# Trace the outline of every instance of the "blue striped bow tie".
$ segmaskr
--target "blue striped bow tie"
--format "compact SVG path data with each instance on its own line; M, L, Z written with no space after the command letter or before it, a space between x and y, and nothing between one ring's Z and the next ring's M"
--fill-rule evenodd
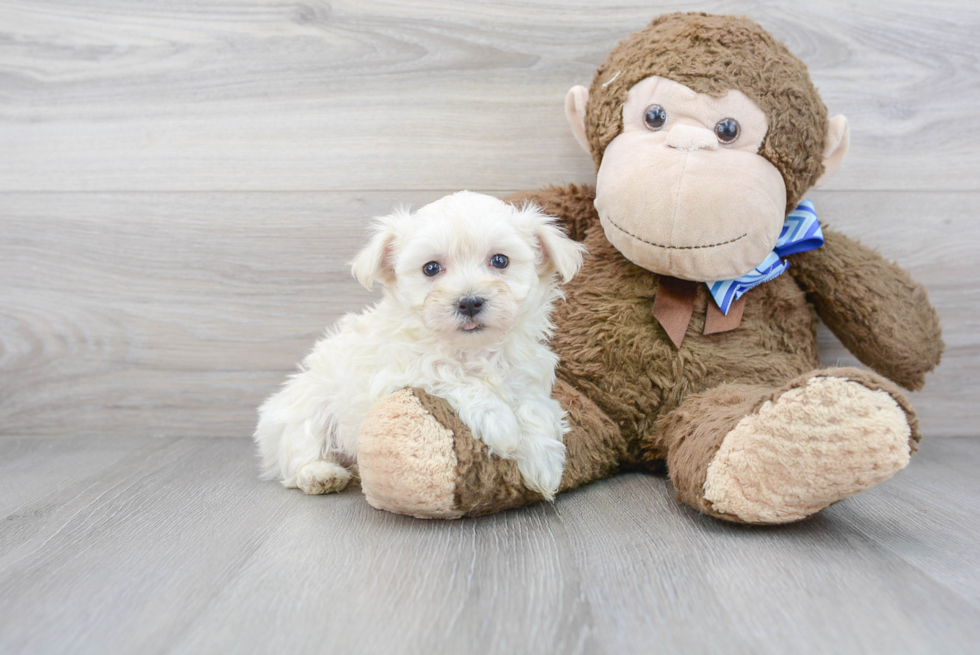
M816 249L823 245L824 239L821 228L811 201L805 199L787 216L774 249L759 266L747 274L737 278L706 283L713 298L723 313L727 315L731 305L750 289L777 277L789 268L789 263L781 258L789 255Z

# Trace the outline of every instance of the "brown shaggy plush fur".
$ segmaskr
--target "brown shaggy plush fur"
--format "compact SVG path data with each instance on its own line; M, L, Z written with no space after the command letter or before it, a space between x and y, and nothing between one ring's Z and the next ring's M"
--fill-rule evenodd
M747 293L741 327L732 332L703 335L709 297L705 285L699 285L695 307L682 348L676 349L651 313L658 286L658 276L629 262L607 241L592 203L592 187L573 187L526 194L550 214L578 198L578 215L591 213L591 225L581 232L589 253L581 273L564 287L567 301L558 305L552 318L558 327L553 345L560 357L558 376L585 394L624 431L631 448L628 464L667 456L657 423L659 417L677 407L685 397L734 379L753 384L778 384L820 366L816 344L816 318L801 289L790 276L782 276ZM640 457L641 438L646 452Z
M700 284L695 309L682 348L676 349L651 314L659 276L630 263L606 240L593 205L593 187L568 186L510 196L510 202L536 201L547 213L572 215L574 231L590 250L581 273L564 287L567 301L558 305L553 318L558 328L553 345L560 356L559 377L586 395L624 431L631 450L629 464L666 458L667 449L658 420L687 397L727 382L780 387L789 380L820 367L816 341L817 307L829 310L828 324L863 362L878 368L909 389L921 386L921 375L938 365L942 344L937 314L928 302L925 290L896 265L840 234L825 229L826 244L820 249L789 257L791 275L781 276L746 293L742 325L733 332L702 335L709 300L706 287ZM891 323L870 335L870 329L883 319Z
M825 244L817 250L790 256L790 271L745 293L741 325L732 331L703 335L709 300L705 285L699 284L692 318L681 346L677 348L651 313L658 291L658 275L631 263L606 238L594 206L594 188L574 185L517 194L506 199L512 203L535 202L547 213L559 217L571 236L585 244L589 252L581 272L564 287L566 302L557 304L553 317L557 329L552 345L560 357L555 395L569 413L566 467L560 490L567 490L633 465L662 471L665 460L680 500L705 513L733 521L797 520L803 515L776 511L735 516L716 510L705 496L709 469L725 439L747 417L763 437L781 429L778 444L792 443L798 427L821 424L810 443L835 439L836 417L858 427L850 434L874 440L878 425L861 403L837 410L841 397L830 396L795 409L772 409L814 378L829 378L811 387L845 388L859 398L882 391L900 439L910 440L902 462L880 472L879 481L901 468L920 437L916 417L904 394L878 372L909 389L921 388L925 373L937 366L943 348L938 318L921 285L873 251L824 227ZM779 169L786 183L789 212L822 172L827 113L802 64L766 32L747 19L671 13L619 44L599 70L593 83L586 118L587 135L598 167L607 144L622 130L622 107L631 86L652 75L666 76L699 92L720 95L730 88L741 89L766 112L771 126L759 152ZM485 514L541 499L523 487L516 464L488 455L444 401L416 391L415 396L450 436L457 469L453 511L463 515ZM820 369L816 337L817 313L849 349L876 372L853 369ZM868 459L852 469L840 461L844 484L852 494L874 483L862 484L862 466L879 462ZM764 463L748 462L754 488L762 488L779 476L767 477ZM824 504L796 504L813 512L835 499L833 482L818 494ZM786 411L791 421L764 422L765 412ZM785 498L791 490L765 489L771 498ZM723 479L722 491L741 491ZM857 393L849 382L866 388Z
M936 315L928 302L910 303L910 299L924 298L924 290L880 256L841 235L829 231L826 246L815 252L791 256L791 272L804 256L808 265L798 267L812 301L793 275L784 275L747 293L742 326L729 333L702 335L708 299L702 284L683 347L676 349L651 314L658 286L658 276L632 264L605 240L593 203L593 187L573 186L516 194L506 199L516 204L532 200L547 212L562 218L571 235L587 245L590 252L580 274L564 287L568 302L558 304L554 316L558 330L553 344L561 359L555 396L568 411L572 432L566 435L567 459L560 492L613 474L623 466L662 470L665 460L679 499L701 511L733 522L741 519L715 511L702 495L706 472L725 435L744 417L815 376L840 377L889 394L907 415L912 451L920 438L915 411L895 385L874 372L851 369L820 369L816 340L816 313L813 306L833 308L854 301L848 313L827 321L865 362L914 360L894 378L909 387L921 382L916 373L936 366L941 348ZM424 408L453 433L457 465L455 509L468 516L487 514L541 500L539 495L524 488L514 462L489 456L485 445L475 439L445 402L416 390ZM904 330L886 330L856 341L848 335L874 322L876 313L889 317ZM857 268L868 287L848 292Z
M825 245L820 249L792 256L790 272L803 290L807 292L821 318L840 339L843 344L865 364L911 391L923 388L925 375L938 364L944 347L938 315L930 304L926 290L897 265L877 257L869 257L863 246L831 230L824 229Z
M813 377L834 377L856 382L873 391L886 391L905 413L911 433L910 450L914 453L921 438L916 415L905 397L893 384L872 373L852 368L829 368L810 372L796 378L777 389L749 384L724 384L700 394L695 394L686 399L680 408L664 416L659 426L669 443L668 468L678 499L705 513L730 520L734 518L716 511L704 497L704 485L708 468L726 435L746 416L756 413L764 403L775 400L791 389L801 388Z
M669 78L698 92L720 97L730 89L740 89L766 113L770 128L759 152L782 173L787 192L787 213L794 208L823 172L822 155L826 138L827 110L810 79L805 65L767 32L748 18L676 13L659 16L646 28L627 37L610 54L598 70L591 86L585 127L595 164L599 168L606 146L622 131L622 108L631 87L651 75Z
M490 457L486 445L473 438L469 429L443 400L416 388L414 392L423 407L435 417L441 425L452 430L457 461L457 475L455 508L470 516L483 515L541 500L543 496L524 487L515 462ZM572 431L566 437L567 459L559 491L566 491L595 480L614 474L626 457L625 442L620 431L591 401L566 383L557 381L553 395L568 413Z

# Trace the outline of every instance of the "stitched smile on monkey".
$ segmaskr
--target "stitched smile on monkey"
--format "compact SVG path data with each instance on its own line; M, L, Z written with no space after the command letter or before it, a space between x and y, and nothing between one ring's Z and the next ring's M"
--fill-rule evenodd
M608 240L630 260L648 270L690 281L709 281L740 277L758 267L775 247L786 218L787 191L781 171L760 152L771 126L766 113L743 91L733 88L711 94L697 91L676 81L653 75L629 88L622 106L621 131L605 147L597 175L595 206ZM822 176L827 177L842 161L848 145L846 119L842 115L830 120ZM582 86L571 89L566 105L574 131L588 150L585 115L579 111L588 101L589 91Z

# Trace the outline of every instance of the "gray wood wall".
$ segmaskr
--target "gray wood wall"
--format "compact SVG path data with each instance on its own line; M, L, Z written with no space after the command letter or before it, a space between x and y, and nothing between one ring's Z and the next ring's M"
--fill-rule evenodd
M975 217L980 194L980 6L976 1L860 3L848 1L667 3L633 0L540 0L535 2L367 1L276 3L264 0L0 0L0 435L250 435L255 407L299 360L327 323L372 299L351 280L344 264L360 245L364 221L401 203L416 206L462 187L496 194L545 184L593 181L592 164L570 136L561 109L566 88L588 80L613 44L664 10L745 13L763 24L807 62L829 108L852 121L852 150L837 178L813 196L822 220L895 258L927 285L943 317L947 348L943 363L914 398L928 436L977 435L974 400L980 390L980 273L980 224ZM824 330L824 361L853 363L853 358Z

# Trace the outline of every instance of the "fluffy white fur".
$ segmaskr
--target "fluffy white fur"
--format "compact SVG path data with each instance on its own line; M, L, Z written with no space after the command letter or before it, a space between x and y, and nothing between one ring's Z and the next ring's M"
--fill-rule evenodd
M358 429L371 407L384 396L404 387L418 387L447 400L476 436L497 455L515 460L527 485L551 499L559 486L565 457L563 435L567 430L562 408L551 397L557 357L546 345L553 329L549 316L552 305L561 295L557 284L574 276L582 265L583 249L534 206L516 208L492 197L464 191L440 199L411 214L401 210L376 222L370 242L351 263L353 275L369 290L376 279L383 284L383 299L359 314L347 314L320 340L282 390L261 405L256 435L264 476L311 494L339 491L347 485L356 462ZM483 307L473 318L460 313L461 299L482 297ZM442 271L430 278L422 270L428 262L438 262ZM506 255L510 263L501 270L490 263L496 254Z

